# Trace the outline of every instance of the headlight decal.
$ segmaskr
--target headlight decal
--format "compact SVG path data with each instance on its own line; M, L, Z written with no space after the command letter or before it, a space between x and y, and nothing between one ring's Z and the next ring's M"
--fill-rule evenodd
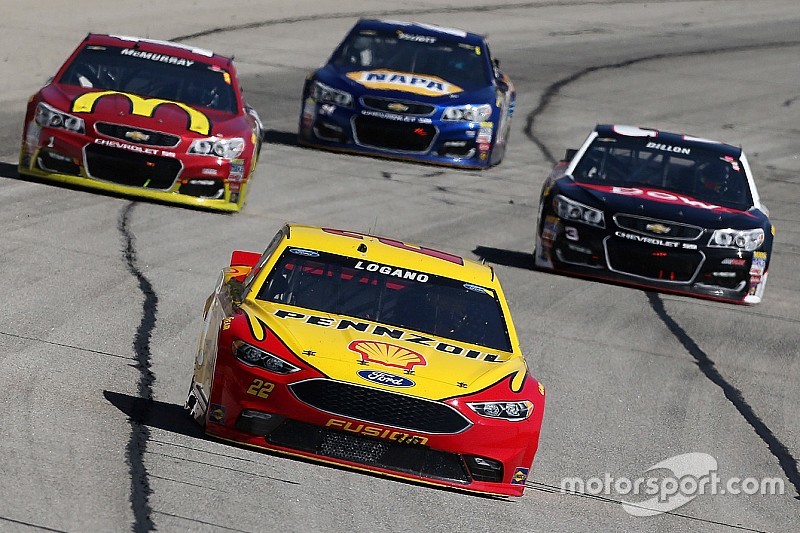
M239 340L235 340L232 345L232 349L236 359L247 365L258 367L277 374L288 374L300 371L301 369L272 353Z
M243 153L245 146L245 141L241 138L212 138L197 139L193 141L188 150L189 154L214 156L229 160L237 158Z
M61 111L41 101L37 106L35 116L35 122L42 127L48 127L61 129L72 132L81 134L85 133L85 127L83 119L79 118L75 116Z
M588 206L559 194L553 200L553 206L558 216L564 220L579 222L600 228L605 228L604 215L602 211Z
M765 238L763 229L759 228L747 230L736 230L728 228L726 229L719 229L714 231L709 242L710 247L732 248L747 251L754 251L759 249L763 243Z
M522 421L528 419L532 414L534 409L534 405L531 401L526 400L522 401L503 401L481 402L473 402L467 403L467 406L479 415L487 418L500 419L511 421Z
M442 120L447 121L480 122L486 122L491 116L493 107L489 104L482 104L476 105L468 104L466 105L446 107L442 116Z
M353 108L353 98L351 94L342 90L336 89L318 81L314 81L312 87L312 94L314 98L318 103L329 104L333 104L348 108Z

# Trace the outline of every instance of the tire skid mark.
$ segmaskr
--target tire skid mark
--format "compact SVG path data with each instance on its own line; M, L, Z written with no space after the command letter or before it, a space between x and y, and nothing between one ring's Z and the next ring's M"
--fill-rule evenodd
M769 449L770 453L776 458L787 479L793 486L797 495L794 499L800 499L800 473L797 461L783 443L757 415L738 389L725 380L716 368L713 361L666 311L663 300L657 293L647 292L651 307L656 314L696 361L699 368L708 379L722 390L726 397ZM536 135L533 130L535 119L541 115L562 88L589 74L600 70L625 68L639 63L664 59L696 56L797 46L800 45L800 40L764 43L655 54L608 64L588 67L555 82L547 87L542 95L536 108L527 115L524 133L539 148L546 159L552 164L556 161L548 147Z
M123 209L118 219L118 229L124 241L123 258L128 271L138 282L138 286L144 297L141 315L141 320L136 332L133 343L136 359L135 367L139 372L136 397L129 419L131 431L126 451L126 458L129 467L131 486L130 500L134 516L133 531L139 533L154 531L155 527L151 519L152 509L148 498L152 492L144 459L150 437L150 429L144 424L153 399L153 384L156 378L151 370L151 336L156 323L158 298L150 282L137 265L135 238L129 227L129 220L136 203L132 202Z
M661 298L654 293L648 291L647 295L651 306L656 314L694 359L703 374L723 391L724 395L753 429L761 440L767 445L772 455L776 457L784 473L800 499L800 474L796 460L788 449L761 419L743 397L741 391L727 381L717 369L714 362L708 356L675 320L668 313Z
M45 531L57 533L68 533L66 530L50 528L39 524L35 524L30 522L12 519L7 517L0 516L0 523L15 524L13 525L23 526L27 529L28 528L37 530L41 531Z
M16 339L25 341L31 341L53 346L75 350L79 352L88 353L111 357L128 360L132 358L118 354L76 346L75 345L46 340L41 338L33 337L0 331L0 336L5 336Z
M362 11L347 13L334 13L309 15L245 23L203 30L193 33L175 37L169 40L177 42L227 32L322 20L328 20L362 18L376 18L409 15L414 16L436 14L451 14L468 12L473 13L484 13L508 10L549 8L554 7L579 7L598 4L598 0L587 0L561 1L556 0L548 2L538 2L491 4L456 8L452 7L440 7L409 9L366 11ZM615 5L638 4L647 3L640 0L605 0L602 5ZM708 0L660 0L661 3L679 3L696 2L701 3Z
M541 115L562 88L592 73L603 70L621 69L644 62L686 57L738 52L797 46L800 45L800 40L796 41L785 41L747 45L740 45L696 50L660 53L602 65L598 65L585 68L553 83L547 87L542 95L536 108L527 115L523 132L540 150L549 163L556 164L556 159L544 142L540 140L534 132L534 124L537 117Z

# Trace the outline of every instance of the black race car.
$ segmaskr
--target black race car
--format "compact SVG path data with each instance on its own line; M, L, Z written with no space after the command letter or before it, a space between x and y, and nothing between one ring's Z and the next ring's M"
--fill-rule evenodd
M686 294L733 303L754 304L761 302L765 288L775 230L768 217L768 210L761 202L748 162L741 148L687 135L620 125L598 125L578 150L568 150L564 160L558 162L546 180L541 191L534 257L536 267L561 273L610 280L667 292Z

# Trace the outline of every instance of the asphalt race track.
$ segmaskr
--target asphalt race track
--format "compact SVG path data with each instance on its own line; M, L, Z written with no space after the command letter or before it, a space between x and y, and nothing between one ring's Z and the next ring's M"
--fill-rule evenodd
M618 0L444 1L430 0L313 2L237 0L221 3L143 0L99 8L99 2L43 0L6 4L0 27L0 293L0 531L281 531L431 531L435 532L536 531L796 531L800 512L800 420L800 275L795 267L800 259L800 4L795 0ZM518 499L477 497L256 452L203 438L181 411L200 330L202 305L234 249L260 251L286 220L373 232L486 260L496 266L507 293L531 370L547 387L548 398L541 443L525 495ZM595 124L611 122L671 129L744 146L778 231L765 300L760 306L744 307L660 294L532 271L531 254L539 188L553 162L569 147L577 147ZM25 104L89 30L176 40L235 55L246 94L268 127L264 152L244 211L232 217L21 180L15 170ZM361 14L461 27L485 34L518 91L517 107L506 161L487 171L463 171L302 149L295 142L301 84ZM716 459L718 478L780 478L784 494L700 494L684 505L652 517L633 516L620 502L642 502L648 497L614 489L596 494L561 493L563 478L634 479L665 474L655 464L686 453L705 453Z

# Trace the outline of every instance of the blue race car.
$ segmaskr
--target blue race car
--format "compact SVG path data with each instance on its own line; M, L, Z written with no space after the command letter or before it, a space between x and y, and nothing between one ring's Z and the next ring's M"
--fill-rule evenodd
M504 155L515 104L515 91L510 79L499 70L499 62L493 60L485 39L477 34L425 24L362 19L351 30L325 65L311 74L304 85L299 126L299 144L334 150L468 168L487 168L500 162Z

